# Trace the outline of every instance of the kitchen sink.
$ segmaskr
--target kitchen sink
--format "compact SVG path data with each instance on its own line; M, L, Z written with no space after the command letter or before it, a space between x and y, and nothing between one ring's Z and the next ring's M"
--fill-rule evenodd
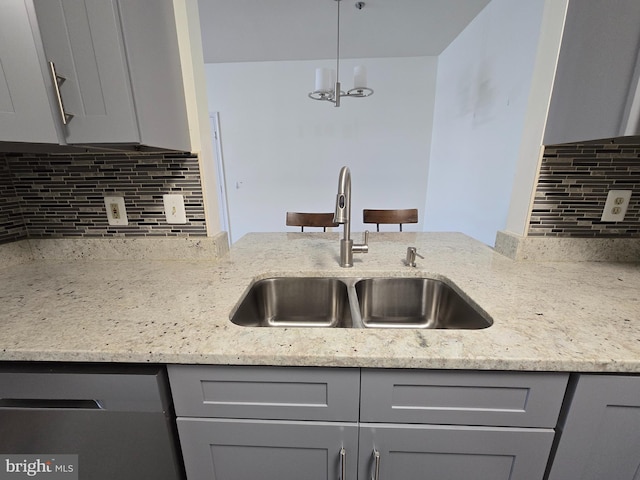
M390 328L480 329L488 327L492 324L491 320L477 310L458 293L453 287L442 281L429 278L367 278L355 283L361 319L365 327Z
M302 277L274 277L257 281L251 285L231 317L231 321L237 325L251 327L399 328L442 329L482 329L491 326L492 320L463 297L452 285L438 279L413 277L346 278Z
M237 325L257 327L352 327L352 319L346 283L334 278L296 277L277 277L261 280L253 284L230 320Z

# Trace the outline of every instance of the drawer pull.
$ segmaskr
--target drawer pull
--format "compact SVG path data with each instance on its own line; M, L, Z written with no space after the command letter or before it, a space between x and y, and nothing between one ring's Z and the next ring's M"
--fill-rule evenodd
M346 451L343 446L340 451L341 471L341 475L340 480L346 480Z
M375 460L374 471L374 475L371 480L379 480L380 460L380 452L374 449L373 454Z
M57 99L57 101L63 125L67 125L74 115L69 113L65 112L61 94L60 87L64 82L66 78L57 74L55 67L54 62L50 61L49 63L49 67L52 78Z

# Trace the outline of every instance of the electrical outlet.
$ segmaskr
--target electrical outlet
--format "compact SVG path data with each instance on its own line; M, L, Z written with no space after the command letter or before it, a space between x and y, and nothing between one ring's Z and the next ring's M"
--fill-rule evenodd
M607 198L601 217L601 221L606 222L614 222L623 221L629 204L632 191L630 190L609 190Z
M187 223L183 194L164 194L163 199L166 221L170 224L183 224Z
M124 197L104 197L104 201L109 225L122 226L128 225L128 220L124 201Z

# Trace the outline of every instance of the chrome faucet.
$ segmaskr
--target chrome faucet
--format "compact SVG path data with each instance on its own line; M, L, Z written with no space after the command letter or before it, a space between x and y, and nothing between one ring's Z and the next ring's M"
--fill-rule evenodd
M353 253L368 253L368 231L364 232L364 244L354 244L350 236L351 198L351 176L349 168L345 166L340 171L338 186L338 191L334 216L334 223L343 224L344 233L343 237L340 241L340 267L353 267Z

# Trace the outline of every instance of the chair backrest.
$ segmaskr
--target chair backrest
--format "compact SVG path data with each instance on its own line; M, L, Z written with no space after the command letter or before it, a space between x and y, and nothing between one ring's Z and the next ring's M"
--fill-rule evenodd
M379 231L379 224L398 224L401 232L402 232L402 224L413 223L418 223L418 209L363 209L363 223L375 223L377 226L377 231Z
M334 213L312 213L286 212L286 226L300 226L302 231L304 232L304 227L322 227L326 233L326 227L336 227L340 224L333 222Z

